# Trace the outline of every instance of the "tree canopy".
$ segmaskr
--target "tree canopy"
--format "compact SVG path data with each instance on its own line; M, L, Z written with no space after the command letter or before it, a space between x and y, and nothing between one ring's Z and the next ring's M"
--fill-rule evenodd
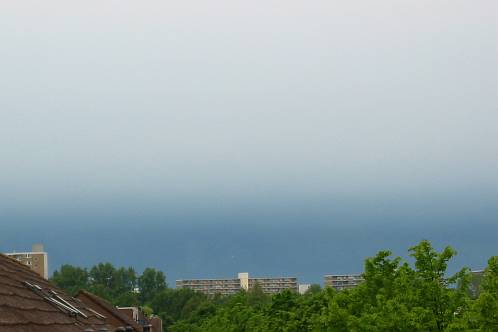
M248 291L243 291L231 296L210 296L187 289L168 289L163 272L148 268L139 277L132 268L115 268L109 263L95 265L89 270L64 264L51 280L73 294L79 288L87 289L107 298L116 304L145 306L163 318L165 331L178 332L216 332L220 331L237 332L267 332L400 331L498 331L498 256L491 257L480 279L478 296L469 291L473 287L470 269L464 268L452 275L448 274L448 264L457 252L448 246L439 252L426 240L408 249L409 260L393 257L391 251L381 251L374 256L366 259L363 274L364 282L355 288L339 291L314 285L303 296L288 290L272 296L263 293L258 283ZM140 291L137 295L136 286Z

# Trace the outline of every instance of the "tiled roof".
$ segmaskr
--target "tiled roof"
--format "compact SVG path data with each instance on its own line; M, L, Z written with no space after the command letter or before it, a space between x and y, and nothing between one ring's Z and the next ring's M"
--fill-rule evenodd
M77 299L81 300L84 304L105 316L108 323L118 327L132 327L135 332L142 332L143 328L130 318L126 315L118 310L114 305L98 296L84 290L80 290L76 296Z
M115 331L114 327L109 325L95 313L87 309L82 302L69 296L32 271L26 266L7 256L0 254L0 332L71 332L94 331Z

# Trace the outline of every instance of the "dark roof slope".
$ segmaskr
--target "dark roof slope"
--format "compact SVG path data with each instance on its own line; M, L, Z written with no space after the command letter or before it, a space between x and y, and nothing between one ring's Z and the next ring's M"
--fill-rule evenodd
M116 307L109 302L96 295L81 289L75 297L80 300L84 303L89 307L100 313L106 317L106 322L115 326L120 327L126 327L130 326L137 332L142 332L144 329L133 320L123 313L119 311Z
M89 329L96 331L105 328L110 332L116 329L109 325L99 316L86 308L83 303L69 296L32 271L26 266L7 256L0 254L0 331L5 332L80 332Z

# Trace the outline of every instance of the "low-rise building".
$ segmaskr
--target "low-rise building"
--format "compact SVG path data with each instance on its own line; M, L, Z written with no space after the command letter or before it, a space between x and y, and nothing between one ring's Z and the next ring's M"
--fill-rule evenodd
M333 288L339 291L341 290L353 288L359 285L364 280L361 274L348 274L344 275L324 275L324 286Z
M227 279L200 279L178 280L176 282L176 288L187 288L207 294L212 295L216 294L227 295L234 294L242 290L251 290L257 283L265 294L273 294L278 293L286 289L290 289L297 292L298 288L297 278L293 277L282 277L260 278L250 278L248 273L239 273L237 278Z
M42 244L33 244L31 252L19 252L5 253L6 256L13 258L23 264L27 266L32 270L39 274L42 278L48 279L48 256L44 249Z

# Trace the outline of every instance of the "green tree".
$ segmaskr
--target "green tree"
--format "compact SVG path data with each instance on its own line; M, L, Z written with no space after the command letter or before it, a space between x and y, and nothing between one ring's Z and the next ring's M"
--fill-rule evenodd
M143 304L147 303L152 300L155 295L160 292L167 288L166 278L163 272L152 268L146 268L138 280L139 290L140 288L140 299Z
M113 280L113 290L116 294L120 294L128 292L133 292L137 286L138 278L135 270L131 267L126 268L122 267L114 271Z
M322 290L321 286L318 284L311 284L309 288L306 290L305 295L311 295L320 294Z
M482 291L476 303L475 308L477 312L477 318L479 322L479 327L484 331L498 331L498 256L493 256L488 261L488 265L484 273L482 284Z
M110 301L117 305L134 305L138 304L137 297L134 293L137 283L137 275L134 269L130 267L126 268L122 267L117 269L110 263L100 263L92 267L89 273L90 280L89 287L89 291Z
M261 307L270 302L271 298L271 297L264 293L264 292L261 286L258 282L254 282L256 283L247 291L247 304L253 307Z
M90 280L92 286L98 286L105 289L110 290L114 288L115 282L115 276L116 270L114 266L110 263L100 263L92 267L90 271Z
M50 279L54 284L68 292L69 294L74 295L81 289L87 289L89 286L89 275L87 270L83 268L73 266L71 265L65 264L60 267L60 270L55 270L51 279Z
M199 303L207 298L204 294L185 288L173 289L167 288L160 291L155 295L151 302L151 306L156 313L166 313L175 321L188 318L188 313L195 308L192 304L195 301ZM190 300L189 310L184 309L189 302ZM195 298L197 298L197 300L191 300Z
M126 291L124 293L118 294L111 299L111 301L114 305L122 307L139 306L140 304L140 300L138 294L134 292Z
M468 270L464 268L454 275L450 277L446 277L446 273L448 262L457 253L452 247L446 247L442 252L438 253L431 245L429 241L424 240L416 246L410 248L410 255L415 258L415 272L412 289L415 295L410 298L412 306L422 307L431 310L434 326L431 328L440 331L444 331L457 314L467 305L470 276Z

